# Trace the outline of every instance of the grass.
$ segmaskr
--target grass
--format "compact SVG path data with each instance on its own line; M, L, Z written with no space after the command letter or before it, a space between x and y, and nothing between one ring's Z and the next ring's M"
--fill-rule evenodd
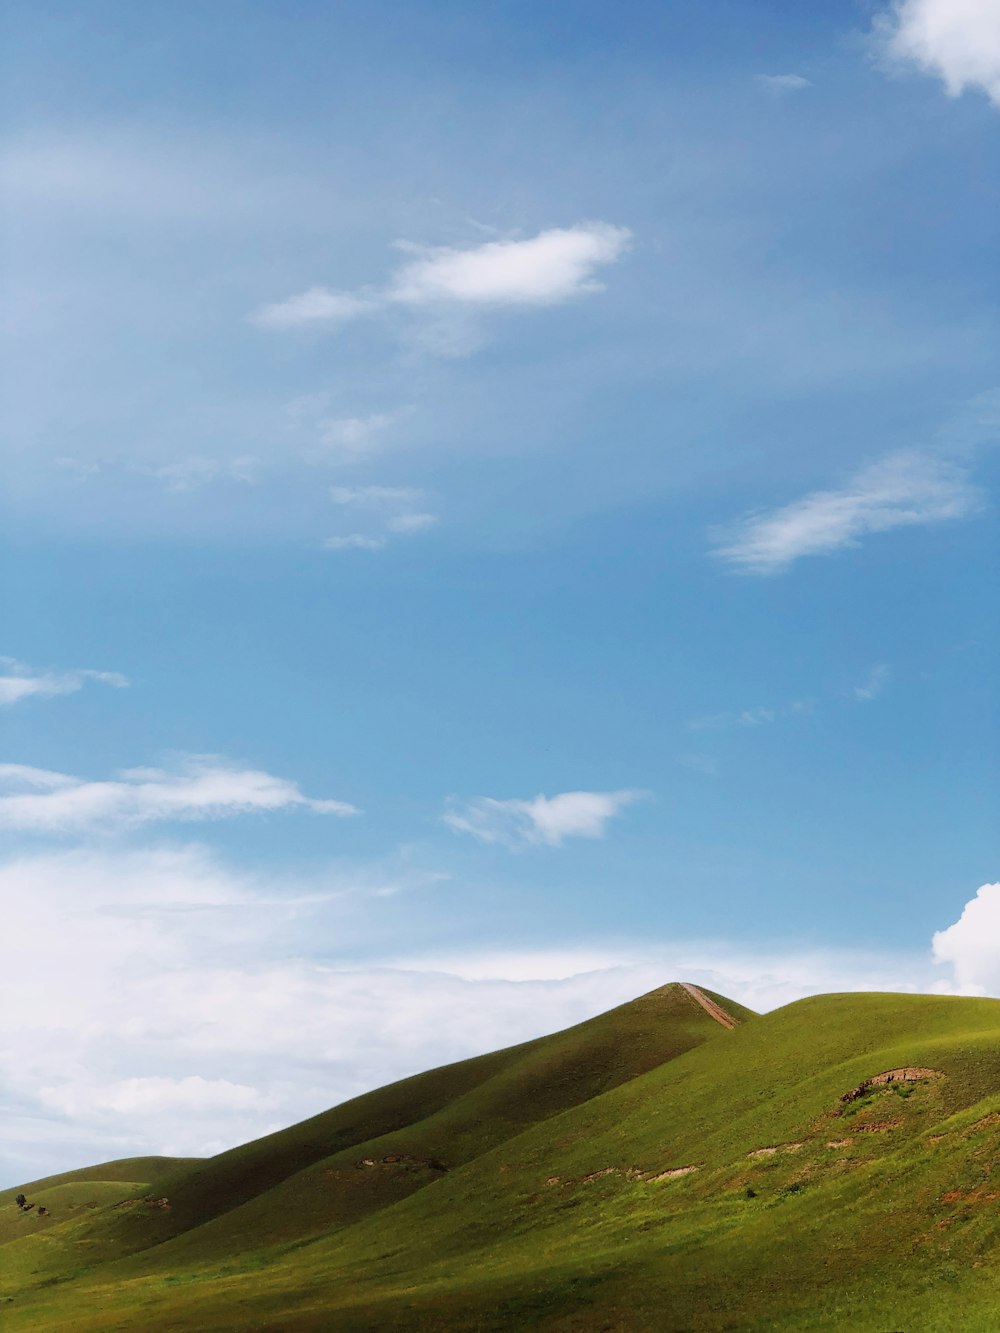
M158 1175L155 1190L172 1205L111 1207L102 1168L38 1183L78 1209L40 1235L17 1231L3 1246L4 1327L43 1329L501 1330L838 1330L992 1333L1000 1297L1000 1001L884 994L815 997L759 1018L713 996L744 1021L731 1033L715 1023L676 986L663 989L568 1032L406 1080L218 1158ZM939 1077L875 1087L850 1104L841 1095L886 1069L925 1066ZM88 1186L98 1207L81 1206Z

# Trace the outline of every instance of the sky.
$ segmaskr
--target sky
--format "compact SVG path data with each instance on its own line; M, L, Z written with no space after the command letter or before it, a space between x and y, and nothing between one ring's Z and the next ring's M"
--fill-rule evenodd
M0 23L3 300L0 861L6 963L0 980L1 1183L137 1153L212 1154L410 1072L559 1029L676 978L700 982L763 1011L815 991L878 989L1000 994L998 595L1000 0L565 3L219 0L211 6L10 0Z

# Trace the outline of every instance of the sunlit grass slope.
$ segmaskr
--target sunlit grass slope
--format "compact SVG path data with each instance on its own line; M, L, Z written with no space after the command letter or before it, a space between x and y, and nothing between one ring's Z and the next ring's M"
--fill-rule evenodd
M51 1176L0 1192L0 1244L45 1230L84 1210L91 1210L105 1204L119 1201L128 1194L145 1194L165 1174L194 1166L197 1160L154 1156L116 1160ZM34 1206L27 1212L20 1211L13 1202L20 1193Z
M143 1209L99 1210L75 1233L48 1232L50 1256L5 1308L10 1328L101 1329L574 1330L865 1330L869 1333L996 1333L1000 1303L1000 1001L893 995L843 995L809 999L708 1038L630 1075L591 1075L592 1094L559 1100L547 1081L527 1073L544 1044L517 1048L529 1062L519 1091L503 1089L516 1064L510 1051L480 1080L462 1069L453 1097L433 1083L440 1099L402 1141L403 1128L368 1135L354 1110L355 1142L297 1171L209 1221L120 1259L99 1261L117 1227L143 1232ZM434 1139L436 1126L465 1148L417 1188L393 1189ZM629 1042L628 1008L618 1011L618 1039L605 1052ZM656 993L683 1016L677 987ZM401 1161L357 1167L362 1157L401 1156ZM519 1098L538 1099L536 1112L517 1108Z

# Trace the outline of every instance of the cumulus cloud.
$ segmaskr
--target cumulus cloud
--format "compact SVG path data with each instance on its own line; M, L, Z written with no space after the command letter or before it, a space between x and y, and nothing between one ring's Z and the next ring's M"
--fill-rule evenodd
M396 270L384 287L354 294L315 287L281 302L261 307L250 319L261 327L283 330L321 324L333 326L376 310L397 307L438 311L445 309L536 307L552 306L601 289L596 274L599 269L618 260L627 248L631 234L626 228L598 222L546 230L528 239L493 240L474 247L424 247L401 241L397 246L411 257ZM438 350L445 354L460 354L476 344L465 329L454 347L450 337Z
M181 759L172 770L147 768L124 770L113 780L93 781L18 764L0 764L0 827L36 832L64 833L95 829L105 831L159 821L182 821L226 818L240 814L298 808L317 813L345 816L358 813L355 807L341 801L306 798L295 783L258 770L239 768L215 756L191 756Z
M608 822L644 794L633 789L611 792L576 791L558 794L550 798L541 794L530 800L503 800L481 797L465 801L452 801L443 818L445 823L456 831L469 834L486 843L499 843L512 847L544 844L558 847L566 838L579 837L595 839L604 837Z
M126 688L130 682L122 673L82 669L63 671L35 669L10 657L0 657L0 705L12 705L30 698L45 698L78 692L88 682L98 682L117 688Z
M596 270L619 259L631 238L627 229L602 223L592 223L545 231L530 239L493 241L471 249L404 247L416 256L396 274L388 298L408 305L452 302L503 306L556 304L601 288L594 276Z
M842 489L817 491L773 511L748 515L735 529L722 537L715 554L742 572L760 575L779 574L803 556L823 555L858 545L863 537L901 527L927 524L965 517L976 510L981 498L960 466L925 454L911 452L894 454L860 470Z
M967 902L958 921L933 936L933 951L936 961L952 965L959 988L974 992L1000 995L1000 883L987 883L980 887L975 897Z
M912 64L942 80L949 95L954 97L971 88L984 92L1000 108L1000 4L995 0L898 0L879 20L876 29L884 49L893 60Z

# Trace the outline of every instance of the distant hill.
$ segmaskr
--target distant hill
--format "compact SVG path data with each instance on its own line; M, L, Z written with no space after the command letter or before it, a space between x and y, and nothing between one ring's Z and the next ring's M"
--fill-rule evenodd
M844 1330L995 1333L1000 1317L1000 1000L902 995L839 995L811 998L762 1017L695 987L671 984L565 1032L405 1080L205 1162L139 1159L68 1173L0 1194L0 1323L5 1329L338 1330L674 1330ZM20 1191L37 1207L24 1212L13 1200Z

